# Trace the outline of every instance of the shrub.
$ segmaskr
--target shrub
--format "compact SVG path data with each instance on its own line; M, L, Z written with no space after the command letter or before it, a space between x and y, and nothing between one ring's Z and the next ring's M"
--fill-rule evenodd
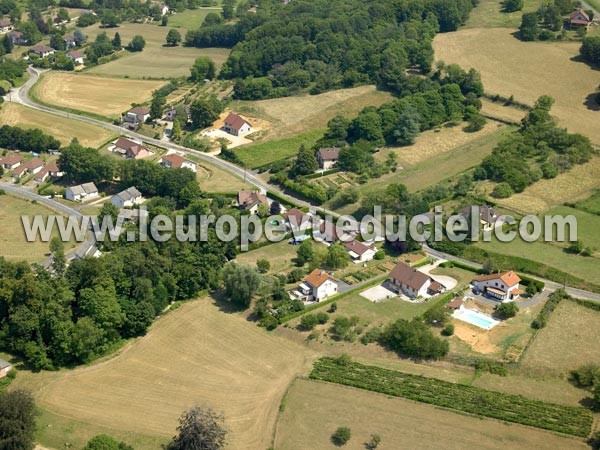
M503 303L496 307L495 312L496 316L504 320L513 317L518 313L519 309L515 302L508 302L507 303Z
M303 315L300 321L300 325L303 329L307 331L311 330L317 325L318 321L317 317L315 315L311 314L307 314Z
M323 312L320 312L316 314L316 316L317 322L320 324L325 324L329 320L329 316L327 313Z
M337 302L333 302L330 306L329 311L331 313L335 313L333 312L337 311Z
M508 183L504 182L502 182L495 186L493 190L491 195L496 198L507 198L513 195L514 192L512 188Z
M449 324L442 330L442 334L445 336L451 336L454 334L455 328L453 324Z
M340 427L332 434L331 439L333 443L337 446L342 446L344 445L350 440L351 436L351 432L350 428L346 427Z
M259 259L256 264L257 264L257 269L258 269L260 273L267 273L270 269L270 263L268 260L264 259Z
M587 364L575 370L571 371L571 378L575 384L576 384L580 387L588 388L593 386L597 381L600 376L600 366L593 364Z
M383 250L379 250L375 253L374 258L374 259L379 260L383 260L385 257L385 252Z
M304 276L304 270L300 268L296 268L289 272L287 278L288 283L294 283L300 281Z
M545 327L549 318L551 314L562 300L566 298L570 298L563 289L559 289L551 294L548 299L544 306L538 315L531 324L532 328L536 329L540 329Z

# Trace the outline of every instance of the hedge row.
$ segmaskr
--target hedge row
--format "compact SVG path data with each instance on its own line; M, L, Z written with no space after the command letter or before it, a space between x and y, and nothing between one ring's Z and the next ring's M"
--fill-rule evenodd
M364 365L341 358L324 357L314 363L310 378L354 387L398 397L403 397L413 400L477 415L582 437L587 437L590 433L593 421L593 415L589 410L582 407L560 405L526 398L522 396L490 391L479 388L408 374L373 366Z
M564 290L560 289L560 290L555 291L551 294L541 310L533 321L531 325L533 329L540 329L544 328L547 324L550 316L562 300L566 298L570 298L568 294Z
M304 176L304 179L313 179L318 178L332 174L340 172L340 168L335 168L326 171L320 172L316 172L312 174Z

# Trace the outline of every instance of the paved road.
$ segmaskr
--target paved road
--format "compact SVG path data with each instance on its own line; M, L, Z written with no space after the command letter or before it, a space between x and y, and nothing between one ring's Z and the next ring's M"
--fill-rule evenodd
M591 5L584 0L581 0L582 8L584 10L592 10L594 13L594 18L596 19L600 18L600 12Z

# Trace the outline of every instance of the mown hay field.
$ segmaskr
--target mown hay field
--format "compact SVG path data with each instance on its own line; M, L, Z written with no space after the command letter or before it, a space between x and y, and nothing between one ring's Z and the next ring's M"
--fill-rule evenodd
M563 375L585 364L593 363L600 364L600 347L598 343L600 339L600 313L567 300L561 302L551 316L548 324L537 335L527 350L521 363L523 369L536 374L552 374Z
M227 311L228 305L217 306L211 298L205 298L183 305L154 324L147 335L129 345L113 358L90 366L64 372L53 381L40 388L36 394L38 404L51 413L68 418L80 424L90 423L104 428L167 439L174 434L178 416L186 409L196 404L206 405L224 413L229 431L228 449L263 449L270 446L280 403L286 389L294 377L307 371L310 365L310 353L301 347L271 335L238 314Z
M249 189L252 185L248 183L234 175L216 166L203 162L196 161L198 166L196 175L199 185L203 191L213 193L236 193L244 188Z
M352 437L344 449L353 450L362 450L373 434L378 434L381 438L380 450L389 450L403 448L415 448L415 442L420 449L435 449L443 447L449 449L480 448L501 450L508 447L512 449L587 449L583 441L573 439L528 427L458 414L428 405L333 384L300 379L295 381L286 398L285 408L278 424L275 446L278 450L334 449L330 436L340 425L351 428Z
M514 195L506 199L497 199L497 204L527 214L536 214L544 212L553 206L567 202L576 202L585 199L595 191L600 185L600 157L595 157L583 165L578 165L552 179L543 179L526 188L523 192Z
M208 14L212 12L220 15L222 8L218 7L201 7L194 9L187 9L181 12L177 12L169 17L167 29L172 28L182 28L190 30L199 28Z
M28 242L22 224L21 216L26 215L32 217L39 214L45 218L51 214L55 214L53 211L39 204L35 204L29 201L8 195L0 195L0 231L0 255L10 261L19 261L24 260L28 262L40 262L44 260L46 255L50 253L48 242L42 242L39 238L34 242ZM73 247L75 243L65 243L65 251ZM59 235L56 230L53 236Z
M59 140L63 146L68 145L72 138L76 137L82 145L97 148L109 140L114 136L111 132L99 127L90 124L69 119L40 111L17 104L8 102L3 104L0 110L0 123L25 128L38 128Z
M142 103L150 99L153 91L164 85L165 81L156 81L125 79L61 72L50 72L43 75L33 89L35 96L44 103L74 110L79 110L116 119L122 113L130 108L132 103Z
M488 28L501 27L516 28L520 25L522 14L537 11L542 5L542 0L524 0L522 10L510 13L506 13L502 11L503 7L501 1L495 0L480 0L477 6L472 10L466 23L464 28Z
M209 56L219 68L228 57L230 50L221 48L207 48L203 49L190 47L185 47L181 45L173 47L167 46L165 39L170 27L165 27L149 24L141 24L125 23L116 28L108 29L101 29L98 24L89 27L84 30L90 40L94 39L100 32L106 31L111 39L116 32L120 34L123 45L127 45L136 34L144 37L146 45L142 52L126 53L116 60L90 68L87 73L127 77L132 78L171 78L189 76L191 67L195 59L199 56ZM179 29L183 39L187 30Z
M585 105L596 90L599 82L598 72L586 64L575 60L578 56L580 43L576 42L553 43L535 42L522 42L513 35L515 29L503 28L487 28L483 29L463 29L458 32L438 34L434 40L435 59L450 63L456 63L467 69L473 67L480 71L486 92L502 95L508 97L513 95L516 100L532 105L540 95L550 95L556 99L551 115L558 117L560 125L566 127L572 132L578 132L590 137L594 143L600 144L600 128L598 124L598 112Z

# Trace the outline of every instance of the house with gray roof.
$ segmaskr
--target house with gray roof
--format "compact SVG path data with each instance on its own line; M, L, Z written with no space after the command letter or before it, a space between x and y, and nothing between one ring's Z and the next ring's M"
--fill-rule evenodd
M67 188L65 195L65 199L73 201L85 201L99 196L99 192L97 188L93 182L78 185Z
M131 207L140 203L143 199L142 195L136 187L129 187L129 188L113 196L111 200L112 204L120 208Z

